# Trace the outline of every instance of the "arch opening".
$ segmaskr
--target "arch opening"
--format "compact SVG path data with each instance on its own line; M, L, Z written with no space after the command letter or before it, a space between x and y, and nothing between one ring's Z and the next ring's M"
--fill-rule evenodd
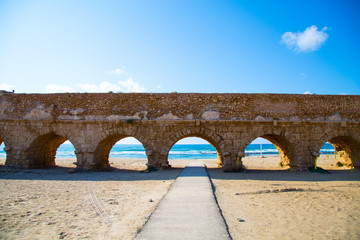
M320 148L319 152L319 156L317 158L315 155L314 160L314 166L316 166L316 168L329 169L327 170L334 169L339 169L341 168L336 166L340 166L339 163L335 162L337 161L337 155L333 145L328 142L327 142Z
M277 169L277 170L289 168L290 162L290 158L288 152L288 143L284 137L277 135L272 134L268 134L257 138L248 145L245 150L245 157L242 158L242 162L246 169Z
M55 167L55 160L59 146L69 139L59 135L53 132L50 133L46 134L38 137L31 143L29 148L28 148L26 153L27 165L30 168L42 168Z
M184 167L192 161L200 161L205 163L209 167L218 167L221 163L221 156L218 148L214 142L203 137L195 136L187 136L180 139L172 145L170 150L168 154L168 161L172 167Z
M98 169L108 168L109 167L125 169L142 170L146 168L147 158L145 149L143 144L137 139L133 137L124 135L120 135L116 134L116 135L109 136L101 141L98 146L95 152L95 159L98 165Z
M345 136L338 136L333 138L332 138L326 143L322 146L319 152L320 154L319 158L316 159L316 165L323 168L329 168L333 169L340 168L353 168L351 167L360 168L360 147L359 143L354 138Z
M60 145L57 149L55 157L55 165L59 167L73 168L77 167L76 159L75 148L72 143L68 140L67 140L61 144Z

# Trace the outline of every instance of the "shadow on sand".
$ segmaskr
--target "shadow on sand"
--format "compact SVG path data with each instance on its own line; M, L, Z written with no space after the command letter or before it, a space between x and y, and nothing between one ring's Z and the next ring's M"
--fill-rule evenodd
M82 171L76 170L74 173L75 168L61 167L57 166L52 168L38 169L25 169L9 168L2 165L0 168L0 179L23 180L43 180L66 181L137 181L160 180L172 180L177 178L177 177L184 168L170 168L172 169L154 171L147 173L142 172L144 171L135 170L123 169L111 167L104 171Z
M360 181L360 170L355 170L352 173L351 170L328 170L329 173L325 174L307 171L295 171L295 172L287 170L259 170L255 169L247 170L243 172L232 172L224 173L221 169L215 168L208 168L207 170L209 175L212 179L233 180L251 180L274 181L337 181Z
M143 171L135 170L123 169L111 167L106 171L100 171L96 172L90 171L77 171L73 173L68 173L75 169L74 168L62 167L58 167L43 169L17 169L5 167L4 165L0 165L0 179L19 180L43 180L66 181L137 181L160 180L175 180L184 168L172 168L164 170L152 171L148 173L144 173ZM234 180L251 180L274 181L360 181L360 170L355 170L352 172L349 170L329 170L329 174L325 174L315 173L307 171L293 172L286 170L247 170L243 172L225 172L220 168L207 168L207 171L211 179Z

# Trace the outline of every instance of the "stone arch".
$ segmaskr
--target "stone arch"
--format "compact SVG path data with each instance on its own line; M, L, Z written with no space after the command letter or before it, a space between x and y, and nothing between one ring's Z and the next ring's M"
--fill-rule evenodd
M268 134L261 136L261 137L269 141L275 146L279 153L280 157L280 163L285 166L286 165L291 165L290 151L290 144L288 140L283 136L276 135L272 134Z
M109 167L109 155L112 148L115 144L116 142L120 141L120 140L128 137L132 137L139 141L142 144L145 149L145 151L149 151L149 147L146 143L144 138L140 136L138 136L135 132L131 131L125 131L117 132L109 131L105 131L102 138L101 138L99 142L96 146L94 153L94 160L92 164L92 169L97 170L105 169Z
M171 149L179 140L189 137L197 137L205 140L208 142L216 149L218 158L218 162L217 162L220 167L224 161L223 162L224 148L225 144L224 140L220 135L213 131L209 129L201 127L187 127L175 132L168 137L162 147L161 154L166 159L167 165L168 163L168 156Z
M243 147L245 148L240 150L245 153L245 149L247 145L248 145L257 138L263 138L269 141L275 146L279 153L280 157L280 164L284 166L291 166L292 164L293 147L289 139L285 136L285 132L281 131L274 131L273 129L263 130L262 132L252 136L251 137L249 142L246 142L246 146Z
M55 159L57 150L61 144L68 140L71 142L76 150L79 149L79 146L68 138L53 131L48 133L41 135L32 140L25 152L26 160L26 164L28 168L40 168L55 167Z
M334 134L332 135L326 135L326 141L323 137L316 145L316 150L315 148L316 153L319 153L322 146L327 142L329 142L334 148L337 153L337 156L340 162L347 166L353 166L356 168L360 168L360 144L359 140L356 139L350 135L346 135L340 134L341 135ZM319 154L316 154L313 158L314 161L315 159Z

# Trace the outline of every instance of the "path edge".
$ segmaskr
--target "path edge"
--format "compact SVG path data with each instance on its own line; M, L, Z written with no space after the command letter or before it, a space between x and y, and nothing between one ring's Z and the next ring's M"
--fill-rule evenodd
M147 216L146 220L139 230L137 230L136 234L133 239L136 239L137 237L143 229L160 204L161 202L167 195L171 189L173 185L182 172L185 168L183 170L179 171L178 175L173 179L173 181L169 187L167 191L162 197L156 205L154 210ZM226 226L226 223L225 224Z
M215 191L216 193L216 188L208 171L208 168L206 164L203 165L205 165L205 169L212 188L212 190L216 205L217 205L218 209L223 220L226 228L226 232L227 232L230 239L230 240L234 240L233 239L230 233L229 228L229 227L225 218L223 214L223 212L218 202L217 195L216 197Z

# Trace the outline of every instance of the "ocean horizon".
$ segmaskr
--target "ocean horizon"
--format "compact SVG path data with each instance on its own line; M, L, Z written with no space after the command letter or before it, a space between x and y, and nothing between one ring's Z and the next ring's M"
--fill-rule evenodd
M169 159L217 159L217 153L215 148L209 144L177 144L172 147L169 153ZM147 157L143 145L139 144L115 144L110 152L109 158L129 158L146 159ZM280 154L273 144L249 144L245 150L246 156L275 155ZM77 158L74 152L75 150L71 143L64 143L58 148L56 156L58 158ZM334 154L335 150L329 143L323 145L320 151L320 155L329 154ZM0 157L6 157L6 153L4 150L4 143L0 147Z

